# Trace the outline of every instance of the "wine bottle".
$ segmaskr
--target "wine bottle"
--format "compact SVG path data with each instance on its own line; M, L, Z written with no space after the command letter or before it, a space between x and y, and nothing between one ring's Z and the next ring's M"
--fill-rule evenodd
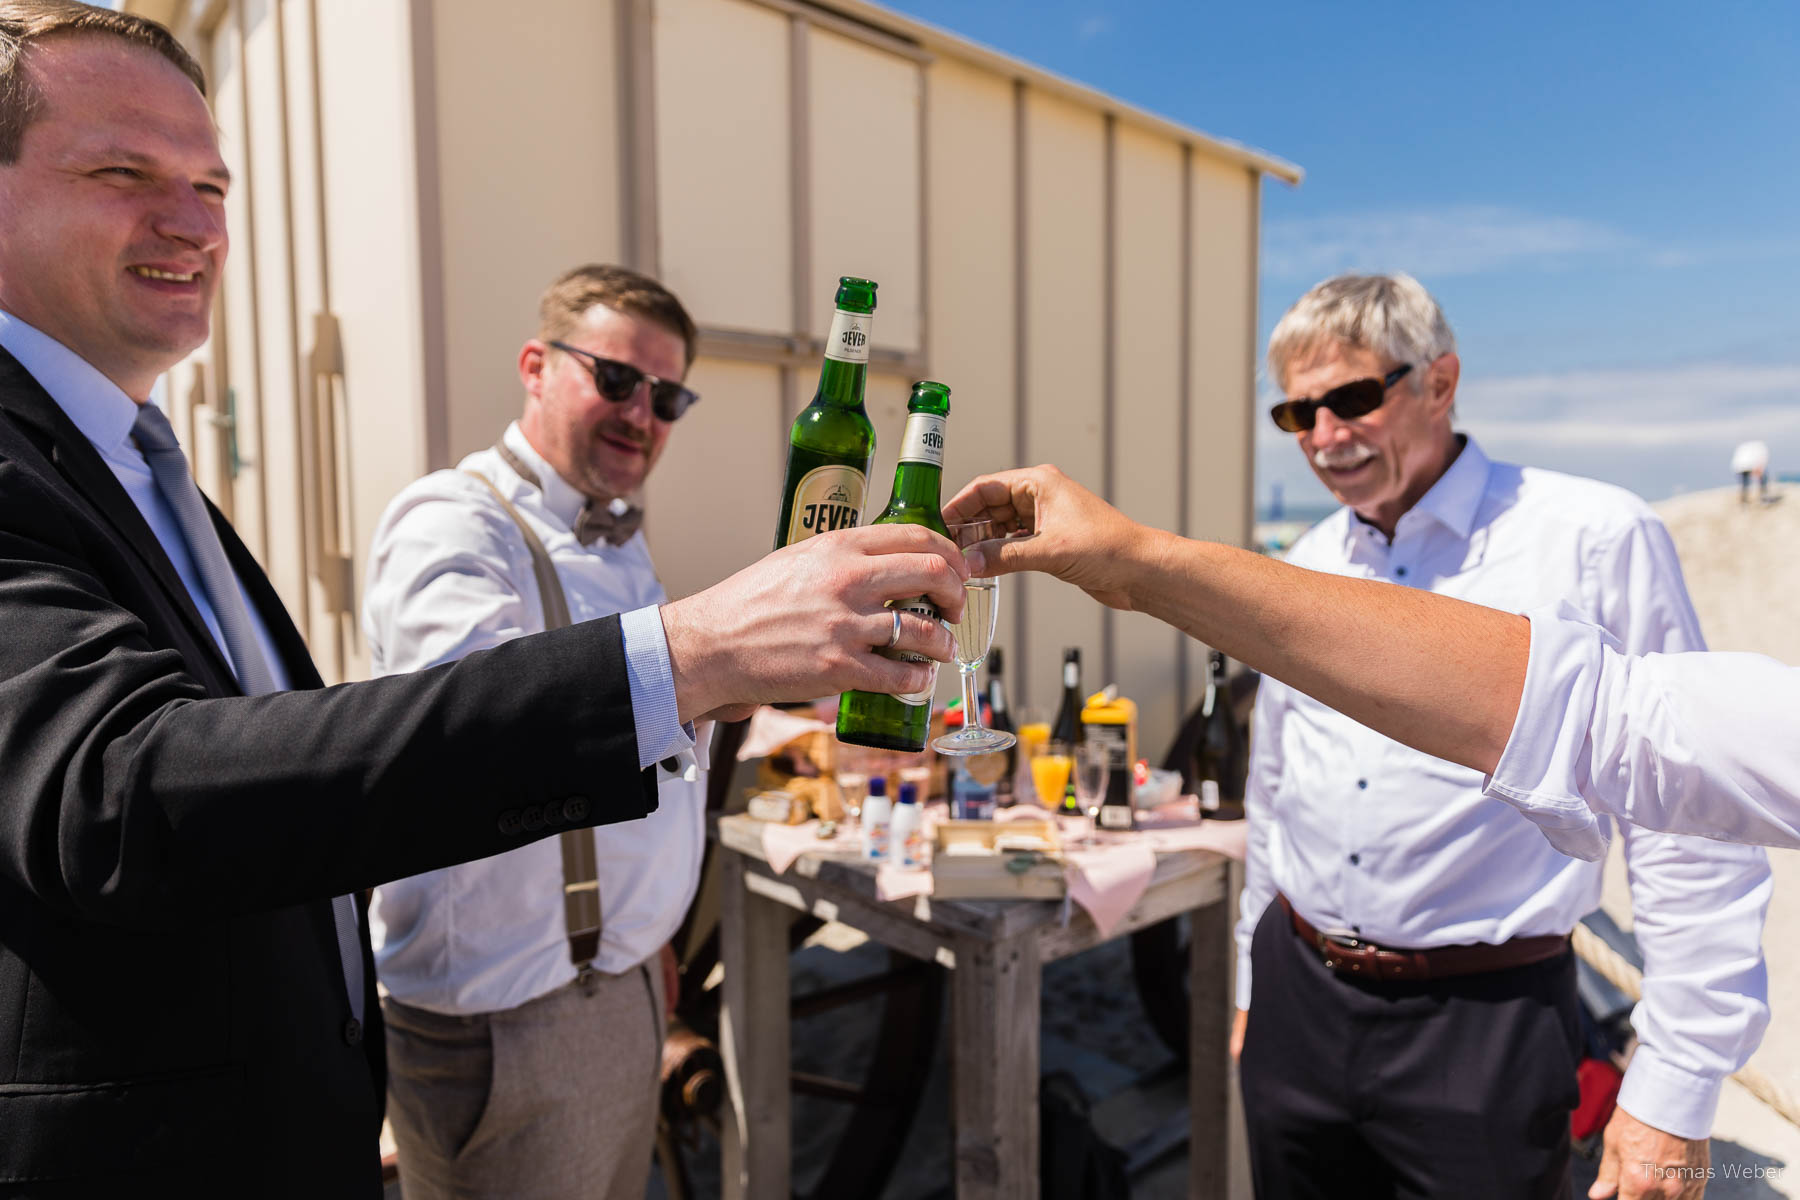
M1245 738L1233 712L1226 675L1226 658L1221 652L1210 653L1209 674L1201 712L1202 728L1194 758L1194 782L1203 815L1210 818L1233 820L1242 818L1247 765L1247 750Z
M987 723L991 729L1017 734L1017 730L1010 713L1002 677L1003 657L1001 649L995 646L989 652L985 665L988 672L987 696L989 712ZM1006 766L997 784L996 802L1000 807L1014 803L1014 778L1017 767L1017 743L1003 751Z
M1081 654L1079 647L1065 648L1063 659L1063 690L1060 705L1051 729L1051 741L1065 744L1069 753L1074 754L1074 748L1086 739L1086 729L1080 718L1085 702L1081 692L1080 678ZM1072 771L1060 804L1055 806L1065 813L1074 814L1080 812L1075 793Z

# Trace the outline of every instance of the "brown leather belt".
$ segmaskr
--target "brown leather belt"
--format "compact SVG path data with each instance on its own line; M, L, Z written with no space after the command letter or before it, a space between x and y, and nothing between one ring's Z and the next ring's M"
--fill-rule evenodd
M1569 935L1546 935L1515 938L1500 944L1477 943L1418 949L1399 949L1379 946L1353 938L1321 933L1295 910L1284 895L1276 895L1297 934L1318 954L1326 966L1342 976L1381 981L1421 981L1489 972L1541 962L1566 951L1571 943Z

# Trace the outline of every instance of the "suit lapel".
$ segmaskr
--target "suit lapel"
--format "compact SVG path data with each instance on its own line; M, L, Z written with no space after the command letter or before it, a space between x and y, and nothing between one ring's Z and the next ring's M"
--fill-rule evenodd
M35 379L6 351L0 348L0 406L44 432L50 440L50 459L61 475L100 513L163 589L189 626L194 639L219 675L235 687L235 676L176 570L133 501L93 446Z

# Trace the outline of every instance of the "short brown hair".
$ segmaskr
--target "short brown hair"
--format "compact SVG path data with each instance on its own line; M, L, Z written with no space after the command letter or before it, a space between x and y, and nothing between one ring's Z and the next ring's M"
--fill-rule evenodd
M679 300L658 281L628 268L606 264L588 264L566 271L544 292L539 305L540 322L539 339L546 342L568 339L584 315L597 304L655 324L682 338L689 367L695 358L697 331L695 324Z
M207 89L203 70L166 27L152 20L70 0L0 0L0 166L17 162L25 132L42 107L42 98L23 69L24 52L31 44L51 36L89 33L111 36L153 50L175 65L204 96Z

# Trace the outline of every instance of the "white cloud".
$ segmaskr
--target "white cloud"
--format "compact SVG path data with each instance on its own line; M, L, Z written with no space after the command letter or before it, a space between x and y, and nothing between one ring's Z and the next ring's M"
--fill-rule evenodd
M1636 246L1632 238L1604 225L1575 218L1547 216L1490 206L1462 206L1435 210L1393 211L1267 221L1263 237L1263 268L1268 278L1311 280L1346 271L1373 272L1403 270L1416 276L1437 278L1477 273L1522 262L1555 263L1582 255L1620 252Z
M1077 26L1077 36L1084 40L1088 40L1112 31L1113 27L1112 19L1103 13L1084 18Z

